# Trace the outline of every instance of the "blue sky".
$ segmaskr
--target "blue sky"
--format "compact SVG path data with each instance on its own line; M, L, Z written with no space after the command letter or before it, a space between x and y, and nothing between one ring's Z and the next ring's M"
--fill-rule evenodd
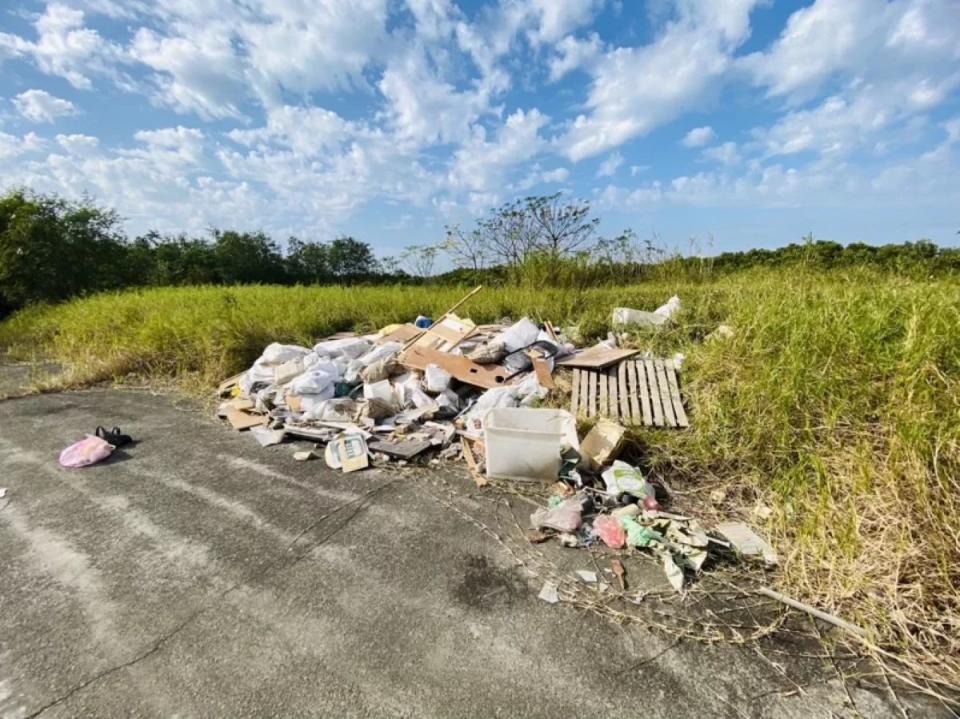
M505 0L482 2L420 0L61 0L18 3L0 10L0 187L23 185L76 198L85 192L122 213L129 233L232 227L323 240L345 232L370 242L381 255L442 239L444 224L469 224L486 209L521 195L560 192L592 201L607 235L626 227L671 247L712 252L787 244L809 232L826 239L880 243L928 238L955 246L960 228L960 2L954 0L817 0L813 3L746 0Z

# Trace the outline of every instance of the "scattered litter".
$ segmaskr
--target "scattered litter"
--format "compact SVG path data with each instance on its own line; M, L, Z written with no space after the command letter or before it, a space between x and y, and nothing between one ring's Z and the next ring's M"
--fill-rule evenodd
M611 562L611 567L614 574L617 578L621 591L626 591L625 573L626 575L625 569L622 563L619 559L613 559Z
M613 309L612 322L614 326L634 326L659 327L671 321L680 310L680 301L677 296L673 296L663 305L652 312L622 307Z
M358 433L350 433L341 436L328 444L325 453L326 464L333 469L340 469L345 473L351 472L367 467L369 463L367 445L362 435Z
M542 600L548 603L553 604L558 603L560 599L558 591L558 586L552 582L546 582L543 586L538 596Z
M623 449L629 429L638 427L683 428L690 426L680 391L680 370L686 358L682 352L661 359L637 348L634 327L661 327L674 320L682 308L676 296L652 312L620 307L612 311L617 330L589 348L577 347L583 338L578 327L563 328L526 317L482 326L456 312L483 288L477 287L434 320L424 316L385 326L372 335L342 333L319 340L311 347L270 343L248 370L219 384L217 414L238 430L248 430L265 447L291 437L316 443L316 450L294 452L294 459L303 462L322 454L328 466L346 473L374 466L436 466L461 459L479 489L496 480L525 483L524 496L541 488L549 497L532 511L526 539L533 544L556 540L561 546L628 556L639 551L656 556L670 585L678 591L705 569L712 553L724 547L776 563L774 550L743 523L726 523L705 529L695 519L662 510L673 497L662 476L656 478L656 489L636 465L646 460ZM626 591L625 568L620 559L611 559L606 578L587 570L577 570L579 579L607 592L614 576L621 592ZM571 394L570 411L537 405L546 398L557 400L557 390ZM559 601L558 584L547 581L539 597L553 604ZM593 428L580 440L577 419L590 420ZM729 500L720 489L708 496L718 507ZM722 324L710 337L731 337L734 331ZM773 510L759 505L754 514L763 519ZM642 593L629 599L642 602Z
M8 488L4 487L0 487L0 499L5 498L7 494L8 490Z
M717 524L716 531L728 540L736 551L743 556L761 556L768 565L777 565L778 557L773 548L755 533L752 529L742 522L726 522Z
M250 432L262 447L268 447L282 443L286 434L284 430L271 430L263 426L255 426L250 429Z
M609 420L601 419L590 431L581 443L581 454L588 463L591 470L598 471L616 457L622 446L625 434L625 429L617 423Z

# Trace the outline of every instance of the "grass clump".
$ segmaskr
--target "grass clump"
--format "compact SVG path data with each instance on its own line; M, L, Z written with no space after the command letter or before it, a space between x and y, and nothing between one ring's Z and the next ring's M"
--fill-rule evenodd
M774 510L765 518L743 515L772 539L782 557L782 590L866 627L876 651L897 654L913 675L935 683L960 685L960 346L955 339L960 320L960 282L955 278L916 280L861 270L825 274L801 267L751 270L710 281L661 279L627 286L559 286L527 282L481 292L460 313L482 323L525 314L564 325L577 324L585 342L606 335L613 306L653 309L674 293L681 297L685 309L674 327L635 339L659 353L685 352L688 359L681 376L693 425L688 432L643 432L652 468L692 491L720 483L732 489L728 514L760 501ZM76 383L140 374L204 388L248 365L271 340L310 344L318 338L345 329L369 330L424 314L436 317L466 292L466 287L201 287L123 291L21 312L0 324L0 346L19 359L40 355L65 363ZM714 341L705 339L722 322L735 327L734 337Z

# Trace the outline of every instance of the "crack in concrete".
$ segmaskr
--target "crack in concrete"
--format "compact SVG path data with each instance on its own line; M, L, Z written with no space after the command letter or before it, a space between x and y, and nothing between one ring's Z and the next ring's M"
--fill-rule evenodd
M356 498L340 505L313 521L297 534L283 551L278 559L267 564L254 578L261 579L267 577L272 573L285 570L297 564L315 549L328 541L350 524L368 504L366 500L371 499L401 479L395 478L381 484ZM149 658L160 651L163 647L198 618L241 586L243 582L239 580L214 596L206 600L176 627L154 641L150 648L129 660L107 668L87 679L73 686L61 695L27 715L24 719L34 719L50 709L64 702L88 687L115 673L131 667ZM347 515L345 520L328 533L313 543L304 551L294 556L292 560L284 563L285 555L292 551L301 538L314 530L327 520L352 505L356 505L354 511Z

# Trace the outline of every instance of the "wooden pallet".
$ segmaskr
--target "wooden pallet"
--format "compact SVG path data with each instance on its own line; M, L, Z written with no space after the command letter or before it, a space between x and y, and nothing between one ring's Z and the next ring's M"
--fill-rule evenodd
M615 419L626 425L641 425L663 427L688 427L689 423L681 399L674 362L670 359L630 359L608 368L598 370L574 369L571 411L576 415L588 417L602 416Z

